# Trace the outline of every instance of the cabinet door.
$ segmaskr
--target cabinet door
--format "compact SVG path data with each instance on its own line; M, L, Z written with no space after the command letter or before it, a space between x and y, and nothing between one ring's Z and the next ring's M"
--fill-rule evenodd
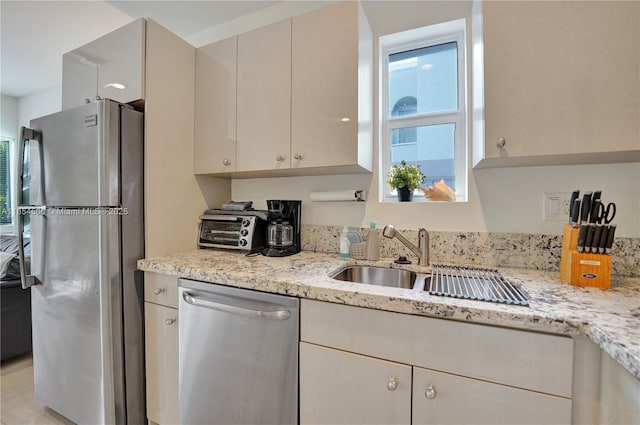
M124 103L130 102L144 98L145 62L145 43L146 23L145 19L139 19L100 38L63 55L63 84L62 109L66 110L84 104L86 99L94 101L97 95L103 98L109 98Z
M581 154L587 162L602 162L612 159L623 161L639 161L640 117L640 2L529 2L483 2L485 127L484 156L500 165L533 165L563 161ZM499 138L507 140L503 148L496 147Z
M572 411L571 400L564 398L468 378L460 376L414 367L413 374L413 424L509 424L570 424Z
M238 35L237 104L237 171L285 169L290 168L290 122L291 98L291 20L288 19Z
M411 419L411 366L404 365L358 355L305 343L300 343L300 424L409 424Z
M291 138L292 167L311 167L356 164L358 160L358 116L359 2L343 2L292 18L292 109Z
M237 54L237 37L230 38L196 49L195 100L195 134L194 173L199 174L231 172L236 170L236 86Z
M158 424L175 424L179 423L178 406L178 323L178 310L176 309L145 302L145 330L147 415L150 420Z

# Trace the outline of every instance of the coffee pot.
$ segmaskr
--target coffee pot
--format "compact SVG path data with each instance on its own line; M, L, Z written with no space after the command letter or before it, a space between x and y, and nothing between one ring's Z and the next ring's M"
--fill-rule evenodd
M263 256L280 257L292 255L301 251L301 201L289 200L267 200L269 225L267 227L267 246L263 251Z

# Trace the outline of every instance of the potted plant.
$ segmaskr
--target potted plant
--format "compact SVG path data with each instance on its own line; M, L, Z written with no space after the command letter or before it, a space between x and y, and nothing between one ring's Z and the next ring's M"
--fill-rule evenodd
M413 197L413 191L421 186L425 178L424 174L420 170L418 165L407 165L406 161L402 160L400 164L392 167L388 174L387 182L391 188L395 188L397 190L398 200L402 202L408 201L412 201Z

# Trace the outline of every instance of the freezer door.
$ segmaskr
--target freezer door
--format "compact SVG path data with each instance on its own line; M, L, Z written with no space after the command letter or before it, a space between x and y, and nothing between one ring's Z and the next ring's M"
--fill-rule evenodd
M124 396L122 341L121 280L119 251L120 243L120 217L112 215L74 214L73 210L60 210L57 214L35 215L31 216L33 261L31 271L41 284L32 287L32 312L34 380L35 398L64 416L79 424L126 423L123 415Z
M120 205L119 187L119 150L120 104L109 100L104 100L32 120L30 127L41 135L41 143L30 141L25 156L28 162L25 167L26 176L23 175L23 190L25 202L29 205L66 206L113 206Z

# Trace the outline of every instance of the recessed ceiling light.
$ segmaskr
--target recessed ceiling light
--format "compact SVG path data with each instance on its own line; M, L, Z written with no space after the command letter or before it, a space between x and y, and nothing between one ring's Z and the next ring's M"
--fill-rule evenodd
M342 122L350 122L350 118L346 117L344 117L339 120Z
M429 63L425 64L420 68L423 70L427 71L433 69L434 65Z

